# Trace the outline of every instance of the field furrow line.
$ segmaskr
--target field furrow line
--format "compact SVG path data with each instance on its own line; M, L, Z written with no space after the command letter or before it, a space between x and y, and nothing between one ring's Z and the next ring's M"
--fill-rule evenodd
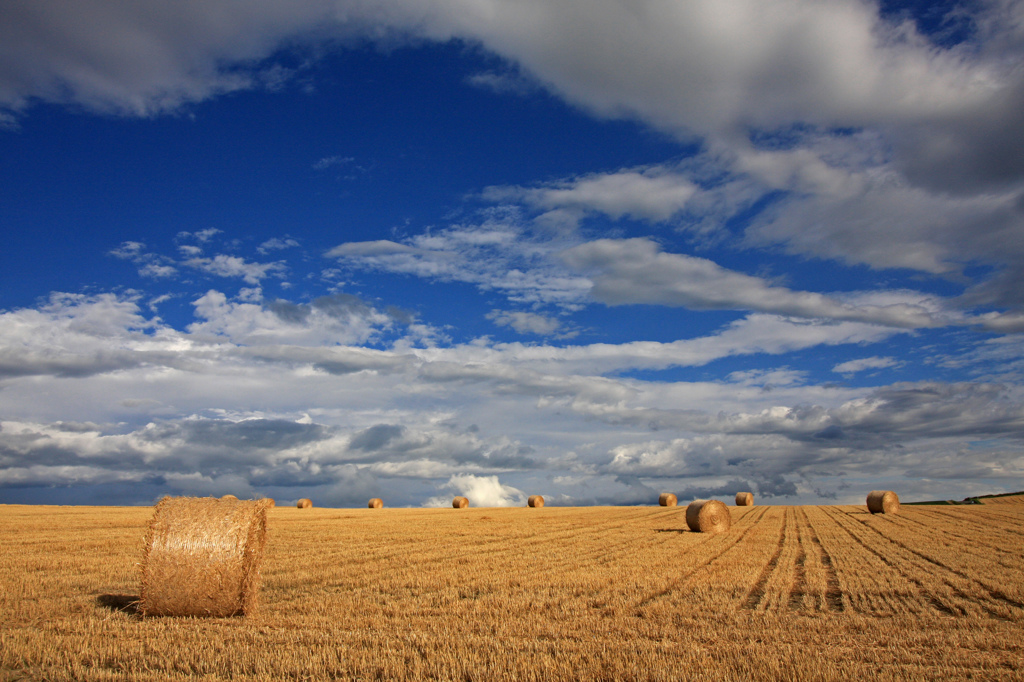
M821 610L820 600L816 599L815 592L812 588L808 579L808 571L809 555L806 545L808 543L807 520L806 514L802 508L795 508L794 528L797 536L796 542L797 552L794 563L794 576L792 585L790 589L787 607L791 611L803 611L808 597L813 603L812 610ZM812 565L811 570L815 570Z
M811 515L805 508L803 511L810 537L811 545L814 549L814 553L823 570L825 584L823 609L835 612L843 612L845 608L843 592L833 558L822 542L811 519ZM821 514L820 509L812 508L816 516Z
M750 513L744 515L744 519L751 517L751 521L739 532L734 531L724 535L711 536L709 540L725 540L717 551L703 556L690 568L683 573L675 576L670 579L661 587L649 593L633 605L634 609L639 610L687 586L701 570L706 569L728 553L740 545L746 536L759 527L759 522L769 511L771 507L763 506L757 509L756 519L752 517Z
M788 508L784 515L782 524L780 524L779 534L774 554L765 565L753 587L748 594L745 607L749 610L756 610L764 598L765 592L769 579L776 569L786 543L786 537L789 513Z
M837 516L846 514L838 511L834 514L828 513L822 508L816 508L812 523L822 547L829 555L829 564L835 576L835 584L830 589L828 601L831 607L837 607L841 603L844 611L849 609L871 615L894 615L904 612L916 613L921 602L919 590L887 561L871 552L866 555L880 561L874 565L869 565L864 561L866 552L857 550L863 544L853 535L854 543L850 543L851 533L839 523ZM837 586L842 599L837 599L833 590Z
M918 588L921 597L934 609L945 615L979 615L980 610L989 615L1004 619L1005 615L1001 610L994 610L977 597L967 594L958 586L947 578L935 575L933 566L949 570L939 564L932 562L866 523L858 522L839 512L829 512L852 539ZM853 529L874 531L873 535L861 536ZM907 566L917 569L915 573L908 572Z
M935 516L915 510L915 516L922 516L929 521L927 523L920 518L915 518L908 513L899 515L902 519L921 528L927 533L925 537L929 540L933 539L933 533L940 531L946 536L965 542L985 546L987 552L999 554L995 559L1001 564L1008 566L1018 565L1022 555L1020 548L1008 548L1005 541L1005 533L995 534L981 534L985 527L971 523L972 527L977 528L979 532L975 533L965 532L959 532L950 528L952 519L949 515L940 514ZM959 522L965 518L959 516L954 519ZM914 535L922 535L919 531Z
M780 613L787 610L793 598L793 591L796 587L797 575L797 561L801 551L797 526L797 514L795 506L786 508L784 532L780 547L781 551L774 570L770 573L764 588L764 593L756 610L763 612Z
M971 531L995 539L1004 538L1007 531L1011 532L1018 528L1024 516L1020 511L989 510L972 507L953 507L937 509L917 508L911 508L915 516L921 516L935 522L942 527L947 528L952 525L951 520L955 520L957 525L969 526L975 530Z
M1013 607L1024 615L1024 603L1005 594L1000 587L994 586L979 578L972 572L958 569L946 563L912 547L896 538L887 535L877 528L868 524L861 524L866 528L874 532L877 536L902 549L926 563L914 562L920 567L927 571L932 567L939 568L980 588L983 593L981 597L997 604ZM953 590L957 591L966 599L973 601L978 601L978 597L965 595L951 579L946 578L942 581ZM996 611L991 615L997 615Z

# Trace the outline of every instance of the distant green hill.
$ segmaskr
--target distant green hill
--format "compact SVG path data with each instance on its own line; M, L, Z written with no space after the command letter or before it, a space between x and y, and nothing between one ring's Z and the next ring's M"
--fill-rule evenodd
M904 505L957 505L984 504L984 501L990 499L1024 495L1024 491L985 495L965 498L962 500L939 500L912 502L900 503Z

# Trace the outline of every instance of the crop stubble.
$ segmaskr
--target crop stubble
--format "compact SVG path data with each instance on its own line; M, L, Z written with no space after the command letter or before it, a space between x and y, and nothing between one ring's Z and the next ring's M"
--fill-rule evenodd
M732 507L732 530L719 536L688 532L682 507L495 509L271 509L261 609L251 617L218 619L140 618L133 612L144 529L152 509L0 506L0 596L0 679L269 679L614 680L725 679L959 678L1022 679L1024 619L1023 504L966 507L904 507L898 516L869 515L864 507Z

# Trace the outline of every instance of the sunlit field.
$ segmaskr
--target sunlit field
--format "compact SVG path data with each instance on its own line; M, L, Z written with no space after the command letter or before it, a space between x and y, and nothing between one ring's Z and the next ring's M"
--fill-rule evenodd
M904 506L899 515L869 515L864 507L732 506L732 530L708 536L686 530L684 507L416 509L271 509L259 610L246 618L141 618L131 606L139 593L139 565L150 508L0 506L0 680L326 680L527 680L1024 679L1024 499L1016 496L968 506Z

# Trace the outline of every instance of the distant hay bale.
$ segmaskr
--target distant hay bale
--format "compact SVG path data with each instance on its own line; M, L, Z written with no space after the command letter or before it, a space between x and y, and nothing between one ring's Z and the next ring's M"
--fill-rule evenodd
M238 499L237 497L231 494L225 494L227 495L223 495L220 499L226 501L237 501Z
M750 492L737 492L736 495L735 502L736 506L753 506L754 502L753 494Z
M300 509L312 508L312 500L305 498L298 500L296 506Z
M368 503L368 508L373 509L378 509L383 507L383 501L379 498L371 498Z
M869 511L873 514L879 513L888 514L895 514L899 512L900 508L899 498L895 492L876 490L869 493L867 497L867 506Z
M544 506L544 500L543 496L539 495L533 495L528 498L528 506L531 507L539 508Z
M666 507L675 507L677 504L677 498L675 494L669 493L662 493L659 497L659 505Z
M267 505L270 509L276 506L276 501L272 498L265 498L266 503L267 501Z
M143 616L200 616L223 617L248 614L255 608L260 578L260 565L266 541L266 511L269 505L266 500L243 501L209 498L165 497L156 505L146 536L139 610Z
M726 531L731 527L731 517L727 506L719 500L695 500L689 504L686 510L686 522L691 531L706 533L718 533Z
M456 496L453 500L452 504L453 508L459 508L457 509L466 508L469 506L469 502L467 498L460 496Z

